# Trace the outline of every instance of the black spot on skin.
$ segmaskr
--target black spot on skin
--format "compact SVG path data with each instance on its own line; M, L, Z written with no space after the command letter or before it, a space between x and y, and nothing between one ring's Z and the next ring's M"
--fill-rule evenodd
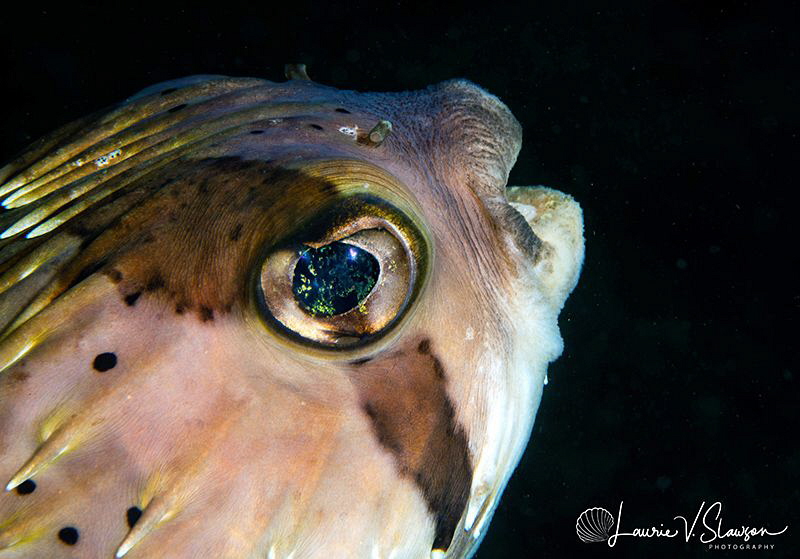
M323 127L317 124L310 124L309 126L314 129L317 130L323 130Z
M177 91L178 88L169 88L160 92L161 97L162 96L165 96L176 91Z
M129 306L134 306L141 295L141 292L135 292L125 296L124 299L125 303Z
M183 109L188 105L184 103L171 108L166 112L170 113L174 113L179 111Z
M127 509L126 514L126 518L129 528L133 528L133 527L138 521L142 515L142 510L138 507L134 506Z
M105 372L115 367L117 363L117 358L115 354L111 352L105 352L96 356L93 362L93 367L96 371L101 372Z
M417 349L420 354L429 354L430 352L430 341L427 339L423 339L419 344Z
M36 488L36 484L33 480L29 479L23 482L17 486L16 491L19 495L27 495L34 492Z
M264 132L264 130L253 130L249 132L251 133L249 134L256 135L263 134Z
M343 108L338 108L334 110L340 113L347 114L351 114L350 111L347 110Z
M61 529L58 533L58 538L64 543L68 545L74 545L78 542L79 538L79 533L77 529L73 527L69 526Z
M176 314L181 315L186 311L186 307L184 303L177 303L175 307L175 310Z
M212 321L214 320L214 314L212 309L206 306L200 306L200 317L203 322Z
M234 242L238 240L241 236L242 228L243 227L241 223L239 223L232 229L229 235L229 239Z

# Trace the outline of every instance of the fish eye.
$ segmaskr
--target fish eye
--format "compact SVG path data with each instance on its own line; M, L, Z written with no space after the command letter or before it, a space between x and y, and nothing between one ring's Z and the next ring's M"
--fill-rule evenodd
M295 299L300 306L312 316L328 317L344 313L362 304L375 286L379 276L380 266L377 259L370 252L352 244L337 241L319 248L309 247L301 249L294 269L293 290Z
M426 244L417 228L396 209L368 204L359 206L360 215L337 215L320 225L302 228L305 233L301 233L269 252L262 264L257 289L263 312L273 330L303 344L332 349L357 348L381 337L400 321L420 290L427 265Z

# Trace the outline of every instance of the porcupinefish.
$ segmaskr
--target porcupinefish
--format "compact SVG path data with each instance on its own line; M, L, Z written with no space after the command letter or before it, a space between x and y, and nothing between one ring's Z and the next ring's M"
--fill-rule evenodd
M301 67L291 67L286 82L198 75L153 86L113 107L61 128L0 170L0 478L7 484L0 500L0 558L459 558L472 556L529 437L549 364L562 350L556 319L578 276L583 257L582 211L569 196L544 187L505 187L521 143L521 128L504 103L466 80L448 81L419 92L365 93L339 90L310 82Z

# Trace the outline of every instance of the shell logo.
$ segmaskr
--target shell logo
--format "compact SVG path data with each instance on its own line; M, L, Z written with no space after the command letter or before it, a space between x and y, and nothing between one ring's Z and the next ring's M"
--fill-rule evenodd
M608 510L599 507L596 507L585 510L578 518L576 524L576 531L579 538L585 543L591 543L607 541L611 534L611 530L615 522L613 516Z

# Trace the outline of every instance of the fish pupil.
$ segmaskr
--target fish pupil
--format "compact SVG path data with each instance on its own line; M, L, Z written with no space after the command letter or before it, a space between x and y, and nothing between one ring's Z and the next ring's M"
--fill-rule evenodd
M293 293L298 304L307 312L313 316L329 317L349 311L362 303L371 292L377 281L380 269L377 259L367 251L356 246L342 242L335 242L319 248L305 247L300 251L293 278Z

